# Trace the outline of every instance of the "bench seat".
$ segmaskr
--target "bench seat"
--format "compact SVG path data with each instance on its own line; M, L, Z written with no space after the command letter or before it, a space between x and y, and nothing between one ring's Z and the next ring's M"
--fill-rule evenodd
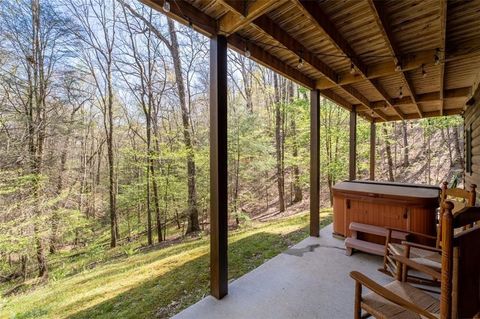
M370 242L358 239L358 232L370 234L385 237L389 234L387 229L383 227L372 225L355 222L351 222L349 226L351 233L351 237L345 238L345 246L347 250L347 255L351 255L354 249L373 254L384 256L385 252L385 246L380 244ZM392 231L391 237L396 240L403 241L408 239L408 233L399 231Z

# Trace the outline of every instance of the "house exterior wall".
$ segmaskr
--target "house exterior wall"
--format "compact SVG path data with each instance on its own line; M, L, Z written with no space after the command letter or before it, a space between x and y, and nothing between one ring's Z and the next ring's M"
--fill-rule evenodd
M472 100L474 102L467 106L464 115L465 124L464 128L465 130L464 134L465 142L465 185L468 186L472 184L480 185L480 90L478 90ZM479 203L480 196L477 196L477 203Z

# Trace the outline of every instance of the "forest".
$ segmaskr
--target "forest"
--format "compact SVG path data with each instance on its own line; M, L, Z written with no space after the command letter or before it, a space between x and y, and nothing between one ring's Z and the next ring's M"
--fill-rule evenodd
M140 247L169 247L189 238L207 236L209 224L209 39L187 26L181 25L137 1L121 0L0 0L0 292L7 297L28 292L33 287L73 275L60 267L72 256L92 247L100 249L91 262L99 262L107 252L135 243ZM308 210L310 101L308 90L249 59L248 52L228 51L228 168L229 218L232 231L249 227L254 222L280 218ZM447 117L377 124L376 179L436 185L445 180L460 184L463 161L462 116ZM321 192L323 209L331 206L331 186L348 177L349 112L323 97L321 103ZM370 123L359 117L357 136L358 178L368 179ZM124 255L137 254L125 248ZM0 300L0 313L4 305Z

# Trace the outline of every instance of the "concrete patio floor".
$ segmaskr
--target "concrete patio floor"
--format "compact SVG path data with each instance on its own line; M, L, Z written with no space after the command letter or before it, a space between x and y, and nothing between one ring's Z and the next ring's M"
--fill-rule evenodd
M259 267L230 283L229 288L229 294L221 300L209 296L176 315L173 319L194 319L275 318L305 318L348 319L353 318L354 282L349 276L349 271L356 270L361 272L380 283L388 283L391 279L377 270L381 265L383 260L379 257L356 252L353 256L346 256L343 241L332 237L332 224L322 229L320 238L308 237L293 247L268 261Z

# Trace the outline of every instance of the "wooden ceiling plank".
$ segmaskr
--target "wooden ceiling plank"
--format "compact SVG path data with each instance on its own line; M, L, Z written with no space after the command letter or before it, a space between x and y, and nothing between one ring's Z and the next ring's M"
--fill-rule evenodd
M447 17L447 0L440 0L440 18L441 26L440 49L442 49L442 52L446 52L446 39ZM443 116L444 108L444 96L445 74L445 66L446 62L444 61L440 65L440 112Z
M283 30L275 22L265 15L264 15L253 21L254 25L274 39L287 49L294 53L321 73L334 85L337 83L337 74L327 65L319 59L303 45Z
M338 31L327 15L322 10L316 1L300 0L296 0L298 6L306 16L308 16L326 36L334 46L348 58L358 71L362 74L363 78L367 79L377 91L385 97L387 102L391 99L383 94L387 93L379 84L369 80L367 74L369 73L367 67L356 54L348 43Z
M219 32L229 35L245 27L258 17L263 15L273 10L287 1L285 0L260 0L254 1L222 0L221 2L231 10L228 12L219 19Z
M287 33L278 25L268 17L264 15L253 21L253 24L273 38L287 49L296 54L306 62L316 69L333 83L337 83L337 75L333 70L319 59L316 56L300 43ZM365 97L352 87L346 87L337 86L369 108L370 102ZM384 117L383 112L378 112L372 109L379 117Z
M460 88L444 90L444 99L456 99L461 98L468 99L471 95L472 91L472 87L463 87ZM431 102L435 102L440 101L440 92L428 92L430 93L418 94L416 102L418 103ZM414 104L410 96L405 96L401 99L393 99L393 103L396 107L400 105L412 105ZM371 105L374 109L378 109L386 107L386 102L382 100L378 101L372 101Z
M394 57L394 61L395 65L401 62L400 60L401 54L395 41L394 42L393 34L390 28L386 14L383 7L383 3L377 1L371 0L367 0L370 7L377 25L381 32L383 38L386 43L391 55ZM422 112L420 107L416 101L416 96L414 88L412 83L407 74L404 73L403 68L399 73L401 74L402 80L410 92L410 96L414 104L415 104L420 117L423 117ZM389 104L393 106L390 102Z
M359 92L354 87L350 86L345 86L341 88L343 89L351 96L356 99L363 105L373 112L374 112L381 118L385 120L386 120L386 115L381 111L372 107L370 101L367 99Z
M269 53L259 46L251 43L249 46L249 50L251 54L251 58L257 62L265 66L294 81L299 83L304 86L310 89L313 89L315 85L315 81L302 73L302 72L295 68L290 66L278 58ZM245 41L242 37L237 34L231 34L227 39L229 45L238 52L243 54L245 47Z
M173 19L185 25L192 23L192 27L197 31L206 36L209 37L216 33L217 27L217 22L211 17L195 7L183 1L176 1L173 3L171 3L170 12L165 12L162 8L165 1L163 0L138 0L146 5L151 7L156 10Z

